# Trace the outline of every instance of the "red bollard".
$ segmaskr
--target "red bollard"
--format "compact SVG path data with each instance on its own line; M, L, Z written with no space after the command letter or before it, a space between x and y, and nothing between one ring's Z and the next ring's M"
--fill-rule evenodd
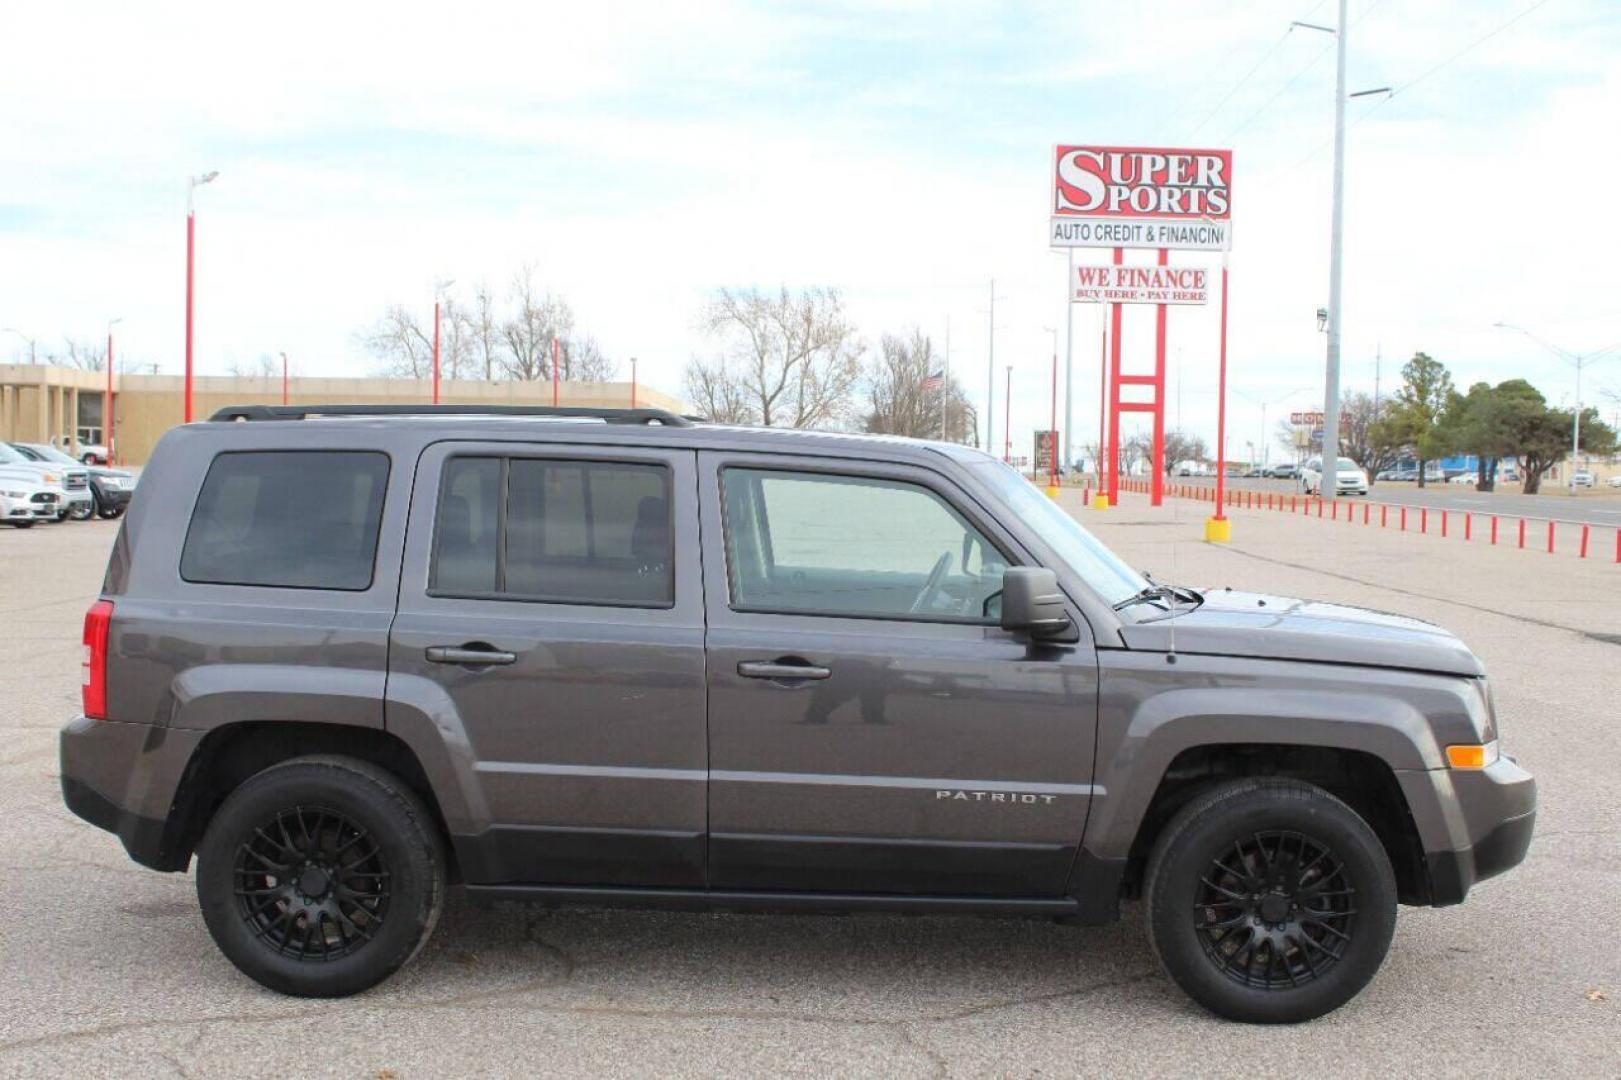
M1448 534L1448 511L1444 509L1441 512L1441 519L1440 534L1442 538L1446 538Z
M1519 521L1518 532L1518 548L1524 550L1526 542L1526 520L1522 517Z
M1547 553L1552 554L1555 552L1555 522L1549 519L1547 534Z
M1317 510L1317 515L1320 520L1323 516L1323 500L1319 497L1316 502Z
M1472 536L1472 514L1466 511L1464 534L1464 539L1466 542L1471 540Z
M1497 515L1492 515L1490 529L1490 545L1496 546L1498 539L1498 530L1499 520Z
M1590 526L1584 523L1581 530L1579 550L1579 558L1585 559L1588 554Z
M1399 519L1399 531L1405 532L1407 528L1407 509L1404 505L1400 510Z
M1388 506L1381 504L1380 527L1383 528L1387 526L1388 512Z
M1371 516L1371 504L1364 503L1363 524L1365 526L1369 525Z
M1337 500L1331 501L1331 511L1330 516L1331 520L1337 520L1337 507L1338 505Z
M1420 530L1421 534L1427 534L1428 508L1426 507L1421 508L1420 523Z

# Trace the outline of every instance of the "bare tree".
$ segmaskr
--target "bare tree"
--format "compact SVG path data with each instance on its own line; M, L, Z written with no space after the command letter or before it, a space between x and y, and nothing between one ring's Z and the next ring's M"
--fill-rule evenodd
M486 282L482 282L475 288L473 307L471 314L472 332L478 360L482 363L485 381L493 382L495 378L495 367L501 342L501 329L494 296Z
M60 355L51 355L47 357L47 363L62 363L70 367L86 371L106 371L106 353L104 345L85 343L70 337L64 337L65 352Z
M236 360L231 362L228 368L230 374L237 377L263 379L280 378L282 369L278 358L262 353L253 361Z
M693 357L688 362L684 377L686 396L702 416L714 423L729 424L757 424L758 418L752 407L742 380L728 365L725 359L717 357L709 360Z
M551 378L551 348L554 340L561 344L573 331L573 314L566 301L547 292L542 293L535 284L533 266L527 264L514 275L511 290L512 314L502 324L501 330L507 352L503 359L504 372L514 380L531 381Z
M863 424L867 431L921 438L944 438L962 442L966 435L963 421L973 411L962 388L954 378L937 368L931 340L915 326L908 337L884 334L879 352L868 366L865 378L868 405Z
M425 329L411 310L401 305L394 305L387 309L374 325L358 334L359 342L377 359L379 373L391 377L424 378L431 374L432 352L431 326Z
M442 378L459 379L475 376L477 371L476 334L472 313L450 290L448 282L440 282L436 289L440 310L440 369ZM430 325L428 332L431 336L433 329Z
M704 328L722 340L725 351L719 368L737 379L756 421L764 426L833 427L847 420L855 387L860 377L861 348L852 325L846 319L840 294L832 288L811 288L795 294L784 288L774 296L751 290L719 289L704 313Z
M560 348L560 376L566 380L589 383L600 383L612 380L617 372L617 364L605 355L594 337L582 335L563 339Z

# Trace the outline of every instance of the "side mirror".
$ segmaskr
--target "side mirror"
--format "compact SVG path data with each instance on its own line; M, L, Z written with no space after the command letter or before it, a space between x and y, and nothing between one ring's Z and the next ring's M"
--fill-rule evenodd
M1053 638L1061 636L1071 629L1072 624L1054 571L1039 567L1010 567L1004 572L1002 593L1001 626L1004 630L1026 633L1035 638Z

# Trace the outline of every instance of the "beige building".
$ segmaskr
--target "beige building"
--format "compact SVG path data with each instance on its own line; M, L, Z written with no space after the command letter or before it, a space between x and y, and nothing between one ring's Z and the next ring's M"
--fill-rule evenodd
M104 443L107 374L45 365L0 365L0 441L50 442L65 448ZM143 465L162 433L183 421L183 378L177 375L114 374L112 389L114 453L119 463ZM428 380L368 378L291 378L287 385L288 404L421 404L429 401L432 389ZM214 410L231 405L283 403L282 380L278 377L205 376L194 378L194 419L205 420ZM439 400L446 404L552 405L551 383L444 380ZM632 403L630 382L589 383L561 382L558 393L560 406L626 407ZM640 384L635 390L636 405L689 412L683 401Z

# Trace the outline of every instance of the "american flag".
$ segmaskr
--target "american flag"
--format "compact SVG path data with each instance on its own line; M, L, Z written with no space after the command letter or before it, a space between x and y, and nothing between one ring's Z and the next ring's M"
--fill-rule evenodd
M920 386L923 391L933 391L940 390L944 384L944 371L942 370L934 373L925 378Z

